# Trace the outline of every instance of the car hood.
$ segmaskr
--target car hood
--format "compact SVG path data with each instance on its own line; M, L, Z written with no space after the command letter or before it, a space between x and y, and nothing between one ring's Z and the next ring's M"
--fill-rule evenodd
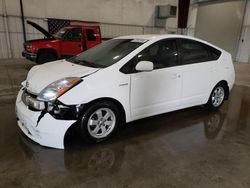
M27 76L26 83L24 83L28 91L33 94L38 94L47 86L53 82L66 77L81 77L86 76L95 72L99 70L99 68L95 68L79 65L69 62L65 60L60 60L53 62L35 66L30 70Z
M27 23L28 24L32 26L43 34L48 38L53 38L55 37L43 28L37 24L28 20Z

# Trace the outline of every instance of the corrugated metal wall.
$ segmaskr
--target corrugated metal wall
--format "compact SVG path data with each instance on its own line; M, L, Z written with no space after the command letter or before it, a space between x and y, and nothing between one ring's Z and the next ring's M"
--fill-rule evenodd
M112 24L104 23L100 25L102 34L102 37L106 38L110 38L123 35L136 34L142 34L143 32L143 27L137 26L130 26L124 25Z
M156 33L154 34L166 33L166 30L162 28L158 28L147 26L125 25L119 24L105 23L101 23L100 28L101 26L102 38L112 38L117 36L128 35L145 34L149 34ZM9 32L10 40L10 46L11 52L9 52L13 58L21 58L21 53L23 50L23 35L21 17L15 16L7 16L7 23ZM0 16L0 58L8 58L8 53L6 33L5 28L3 16ZM41 33L29 25L25 24L27 40L42 38L43 36ZM34 18L28 17L24 20L29 20L34 22L46 29L48 28L47 20L40 18Z
M0 18L0 58L4 58L5 56L7 59L8 55L7 44L5 32L4 21L2 15Z
M3 16L0 16L0 58L8 58L8 53L10 54L12 58L19 58L21 57L21 53L23 50L23 41L24 43L23 34L21 20L21 18L16 16L8 16L7 19L7 24L9 33L10 41L10 52L8 52L7 43L6 29L5 28ZM27 40L42 38L43 36L41 33L32 27L26 24L25 26L26 28L26 32ZM26 18L39 24L45 28L47 28L47 22L42 19L34 18Z
M105 23L101 23L101 27L102 37L105 38L111 38L119 36L127 35L131 35L150 34L155 34L166 33L166 30L162 28L159 28L147 26L126 25L117 24Z
M24 43L23 37L23 33L22 28L21 19L22 18L13 16L14 17L9 16L11 17L8 17L8 23L10 38L11 53L13 58L19 58L21 57L21 53L23 50L23 41ZM27 40L39 38L42 38L43 36L41 33L32 27L26 24L25 26L26 28L26 32ZM35 22L44 26L45 25L46 27L46 25L43 20L39 19L34 19L30 18L29 20L31 20Z

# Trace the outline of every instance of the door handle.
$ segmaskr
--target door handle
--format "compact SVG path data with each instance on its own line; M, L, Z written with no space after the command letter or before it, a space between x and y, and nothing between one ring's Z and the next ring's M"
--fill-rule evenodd
M175 73L177 74L173 74L172 77L173 79L177 79L181 77L181 74Z
M78 44L77 47L81 47L81 44Z

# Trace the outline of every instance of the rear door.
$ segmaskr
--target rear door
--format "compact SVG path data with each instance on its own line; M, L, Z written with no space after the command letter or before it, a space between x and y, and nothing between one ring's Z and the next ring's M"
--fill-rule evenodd
M187 107L206 103L206 101L211 92L212 88L214 87L213 76L213 71L216 67L217 61L213 60L213 58L210 53L208 46L200 42L194 40L186 39L179 39L180 43L179 43L181 51L181 61L183 69L183 78L182 101L182 107Z
M101 38L100 31L99 27L84 27L85 40L83 41L85 41L85 45L87 49L91 48L95 46L100 43L101 43Z
M61 53L62 57L66 57L71 56L78 54L83 51L82 40L82 29L80 28L69 28L65 33L61 42Z

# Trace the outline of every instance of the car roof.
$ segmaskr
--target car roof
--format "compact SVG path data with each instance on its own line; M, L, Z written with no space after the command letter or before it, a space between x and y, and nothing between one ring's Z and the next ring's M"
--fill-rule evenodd
M116 37L118 40L118 38L121 39L143 39L148 40L157 39L172 38L185 38L196 39L196 38L184 35L172 34L148 34L144 35L130 35L126 36Z
M193 37L185 35L173 34L147 34L145 35L132 35L117 37L114 39L134 39L151 40L156 40L172 38L182 38L189 39L201 42L208 45L220 50L222 50L222 49L208 42L201 39L200 39Z

